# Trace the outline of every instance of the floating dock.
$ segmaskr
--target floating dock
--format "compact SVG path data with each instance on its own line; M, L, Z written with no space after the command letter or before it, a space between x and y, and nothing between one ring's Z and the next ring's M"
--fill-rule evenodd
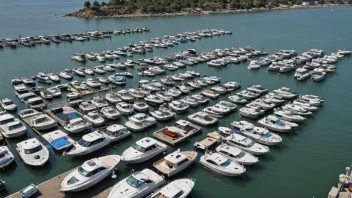
M222 139L221 135L217 132L212 132L207 134L208 137L207 137L203 140L199 142L197 142L193 145L197 148L204 150L206 150L211 147L222 141Z

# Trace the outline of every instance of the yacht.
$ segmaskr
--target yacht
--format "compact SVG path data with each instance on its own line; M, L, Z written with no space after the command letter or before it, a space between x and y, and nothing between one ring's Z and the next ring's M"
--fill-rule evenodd
M43 99L39 97L34 97L36 98L31 98L29 99L25 102L30 108L35 109L42 110L45 106L46 108L47 104Z
M191 179L178 179L171 182L160 189L153 193L149 196L146 198L160 198L165 197L184 198L188 197L188 196L192 190L195 184L195 181Z
M192 121L202 125L205 126L216 124L218 121L218 119L216 118L214 118L210 116L206 113L201 111L202 112L199 112L192 114L188 116L188 119Z
M313 105L309 103L310 102L303 99L297 99L292 102L294 105L298 105L307 110L308 111L314 111L318 110L318 107Z
M206 90L200 93L204 94L203 95L208 97L212 99L215 99L219 97L219 94L213 91L209 90Z
M286 121L282 120L275 116L271 115L269 115L269 116L262 119L258 121L258 124L262 125L262 126L274 131L281 132L289 132L295 129L299 125Z
M233 133L232 134L226 137L225 139L227 144L237 147L252 154L257 155L262 155L269 152L269 148L268 147L261 144L257 143L250 139L246 137L239 134ZM222 126L223 129L221 130L231 130Z
M156 95L158 97L164 101L169 102L173 100L173 97L171 96L166 92L157 92Z
M111 175L117 165L120 161L120 156L116 155L110 155L98 158L94 158L90 160L84 162L81 166L70 173L64 178L61 184L61 191L66 192L76 192L84 190L89 188L93 186L101 181L105 178Z
M235 94L239 95L237 96L242 96L244 98L248 100L251 100L256 98L259 97L259 94L251 91L243 90Z
M92 98L91 103L97 107L97 108L101 108L106 107L109 105L102 97L98 96L94 97L93 96L93 100Z
M98 81L94 79L90 78L86 80L86 84L91 87L94 88L99 88L103 85Z
M158 121L164 121L172 119L175 117L176 113L175 113L164 107L162 107L157 110L149 113Z
M82 139L81 139L75 143L74 143L72 148L68 149L64 152L63 151L63 156L80 156L89 154L102 148L109 144L111 141L111 139L107 137L103 134L97 131L93 131L95 132L92 132L82 136Z
M148 103L156 105L160 105L164 103L164 100L163 100L157 96L153 94L151 94L144 98L144 100Z
M291 122L301 122L305 120L306 118L300 115L294 114L290 111L288 110L275 110L274 113L279 119L285 120Z
M241 165L234 161L233 161L226 157L218 153L206 152L200 159L200 163L205 167L215 172L225 176L238 176L242 174L246 171L245 167Z
M39 72L36 76L36 80L39 82L47 84L53 83L52 82L46 74Z
M106 106L108 107L103 107L100 111L104 116L106 118L110 120L115 120L119 118L120 116L120 112L118 111L114 108L110 106Z
M14 155L11 152L8 148L7 146L0 146L0 168L3 169L11 164L15 159Z
M110 142L114 142L122 139L131 135L131 132L126 129L127 128L121 125L115 124L114 125L108 126L109 127L99 129L100 132L102 133L112 141Z
M57 74L52 73L48 73L47 76L50 80L55 82L59 82L60 80L59 76L55 75Z
M48 92L54 97L60 97L62 94L61 90L59 88L55 87L50 87L52 88L48 88L47 91Z
M231 160L243 165L251 165L255 164L259 162L259 159L252 154L248 153L237 147L232 146L227 144L221 144L215 149L219 154L224 156L230 159Z
M25 164L32 166L42 166L48 161L49 157L49 152L47 148L37 139L36 138L32 138L21 142L16 145L16 149Z
M148 112L149 110L149 105L144 102L140 101L136 101L135 103L134 101L133 107L134 111L139 112Z
M148 195L166 183L163 176L161 176L149 169L145 169L141 171L137 171L133 173L113 186L108 196L108 198L129 198L131 197L140 198L144 197Z
M57 122L49 116L45 114L40 114L31 118L30 122L30 126L34 128L39 131L45 131L50 129L58 127L57 126Z
M169 154L162 159L154 163L153 164L154 167L163 174L167 175L169 177L173 176L190 166L192 164L193 164L198 154L196 151L182 151L182 153L179 149L174 152L170 154Z
M267 93L268 89L263 88L261 85L252 85L252 86L247 88L247 90L257 93L262 94Z
M79 133L84 132L89 130L92 125L90 122L86 121L81 118L73 118L75 119L71 119L66 122L63 127L67 132L75 134L75 133Z
M73 68L72 71L72 73L76 75L81 77L85 77L87 75L84 73L85 72L80 69L78 68Z
M123 115L131 115L133 112L133 107L132 105L125 102L118 102L116 105L117 110Z
M231 95L233 96L229 96L228 99L232 102L238 104L244 104L248 102L244 97L236 95Z
M309 78L311 74L310 74L308 70L303 68L297 68L295 74L294 73L294 78L299 81L305 80L305 79Z
M235 121L231 123L231 127L232 127L235 133L238 133L247 137L259 143L270 146L276 145L282 142L282 138L279 135L271 133L270 131L264 128L254 126L253 124L246 121Z
M93 71L98 74L102 74L101 75L106 73L106 72L103 68L105 67L102 65L98 65L100 66L96 66L92 68Z
M262 66L261 65L257 63L257 61L252 60L248 66L249 71L250 70L258 69Z
M17 84L19 85L14 85L14 88L16 92L21 93L28 92L29 89L23 84Z
M274 93L269 93L265 95L262 98L270 101L276 105L276 106L281 105L286 101L283 99L284 98Z
M166 93L174 98L180 97L179 96L183 93L181 91L175 88L172 88L168 90L167 89Z
M240 115L243 116L254 119L259 118L257 117L263 113L258 109L246 107L242 107L240 110Z
M265 110L271 110L277 106L272 102L271 101L266 99L259 98L251 102L251 104L254 104L259 106Z
M308 109L303 108L302 106L291 103L289 104L287 104L282 107L284 110L288 110L295 114L300 115L307 116L312 114L312 112L307 110Z
M105 119L97 112L93 111L94 112L90 112L83 116L83 119L87 121L92 123L95 127L103 125L105 123Z
M79 109L83 112L90 112L96 110L97 108L92 102L91 100L87 100L89 101L85 101L81 103L80 102Z
M223 87L219 86L214 86L216 87L212 87L211 90L219 94L223 94L227 93L227 89Z
M296 93L291 92L290 88L285 87L281 87L283 88L280 88L276 90L273 91L280 96L281 96L286 99L291 99L297 97L298 94Z
M308 100L310 104L314 105L316 106L321 104L324 103L324 98L320 97L321 96L309 95L302 95L301 98L302 99Z
M200 94L197 94L190 96L198 101L196 102L199 102L201 104L205 104L209 102L209 99L206 97Z
M180 100L179 101L184 103L190 106L191 107L197 107L201 104L200 103L197 99L190 97L186 97Z
M40 112L34 109L25 109L20 111L19 110L18 114L21 119L26 119L24 118L32 117L36 115L40 114Z
M5 98L1 100L0 103L0 104L4 110L8 111L12 111L17 109L17 105L12 102L13 101L7 98Z
M237 82L228 82L221 85L224 87L228 90L233 91L240 88L241 86L241 84Z
M227 101L221 101L217 103L217 106L220 106L228 108L230 111L235 111L237 109L237 105Z
M153 117L147 115L143 113L138 113L130 117L129 118L127 122L125 122L125 125L129 130L134 131L141 131L157 123L156 119Z
M119 94L115 93L111 92L112 93L108 93L105 95L105 99L109 102L113 104L115 104L122 101L118 95Z
M118 90L117 94L121 99L121 100L126 102L130 102L134 100L134 98L127 90L123 89L119 91Z
M150 159L166 151L168 146L154 139L149 137L146 137L141 139L136 142L130 147L123 152L122 156L122 160L128 162L126 163L134 164L141 163Z
M187 111L189 107L189 105L181 102L182 101L180 101L175 100L173 101L168 104L170 108L176 112L181 113Z

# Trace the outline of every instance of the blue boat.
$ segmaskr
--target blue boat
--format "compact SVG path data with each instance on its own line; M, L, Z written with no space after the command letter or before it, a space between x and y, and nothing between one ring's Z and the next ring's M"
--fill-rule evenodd
M51 81L47 75L41 72L39 72L36 76L37 81L43 83L50 84L51 82Z
M125 85L126 83L126 78L123 76L116 75L112 75L108 77L108 80L112 83L118 85Z
M62 151L67 148L72 146L75 141L70 138L66 133L60 130L55 130L55 131L48 133L44 134L43 137L56 151Z

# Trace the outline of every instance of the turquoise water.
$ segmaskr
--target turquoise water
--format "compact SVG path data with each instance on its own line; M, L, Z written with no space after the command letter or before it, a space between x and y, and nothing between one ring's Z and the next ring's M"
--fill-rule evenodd
M114 36L110 39L78 43L77 42L31 48L4 49L0 50L1 69L0 80L1 87L0 98L9 97L19 105L20 109L25 107L15 96L10 80L16 77L31 76L40 71L58 71L80 65L70 60L71 55L75 52L99 51L121 47L127 44L151 38L208 28L220 28L233 31L233 35L206 39L193 43L189 43L168 49L156 49L153 53L134 57L135 58L158 56L193 48L199 51L209 51L216 48L235 47L249 45L272 53L280 49L294 49L300 52L313 48L322 48L328 53L345 48L350 49L352 45L350 19L352 15L352 8L346 7L334 8L334 13L327 9L316 9L230 15L215 15L157 18L117 19L79 19L62 17L63 14L79 9L83 3L77 0L52 1L36 0L31 2L6 0L0 2L1 29L0 38L16 37L20 34L29 35L80 32L99 30L117 29L127 27L147 27L151 29L150 33ZM349 89L352 58L348 57L336 64L338 68L336 73L331 75L322 83L314 83L309 80L305 82L298 82L293 79L293 73L287 74L270 73L264 68L258 71L247 71L247 64L233 65L218 69L210 68L204 64L186 68L200 72L204 75L220 75L224 81L241 81L243 89L257 83L271 90L285 85L300 93L309 93L325 97L326 101L323 107L300 126L296 133L283 135L283 144L277 147L272 147L269 154L261 157L258 165L247 167L247 173L238 178L230 178L218 175L202 167L198 162L177 177L190 177L196 179L196 185L191 194L194 197L293 197L326 197L332 185L336 185L338 176L350 162L350 129L352 125L349 119L352 96ZM15 150L16 144L25 138L8 140L8 145L16 158L16 163L9 168L0 171L0 178L6 181L7 195L17 191L30 183L37 184L75 167L90 158L114 153L120 154L135 141L166 125L172 125L172 122L160 123L155 127L140 133L133 133L132 137L110 146L90 156L75 159L61 157L50 148L50 162L40 169L25 166ZM85 197L93 195L111 186L128 175L134 169L152 168L152 164L159 158L155 158L147 163L135 165L118 164L117 180L108 178L91 190L73 195L75 197ZM192 138L180 146L182 150L193 149L193 143L204 138L208 132L215 130L219 126L226 126L232 121L240 119L238 111L223 118L217 126L203 129L203 133ZM129 79L126 87L135 86L140 78L136 75L133 79ZM188 114L201 110L202 106L182 115L178 115L176 119L185 118ZM92 67L98 63L88 62L85 66ZM27 138L36 136L31 130ZM169 152L177 148L169 147ZM123 118L116 123L123 123ZM227 98L227 95L216 101ZM217 102L213 100L209 105ZM181 69L176 72L186 71ZM135 70L129 71L136 74ZM84 80L78 77L74 78Z

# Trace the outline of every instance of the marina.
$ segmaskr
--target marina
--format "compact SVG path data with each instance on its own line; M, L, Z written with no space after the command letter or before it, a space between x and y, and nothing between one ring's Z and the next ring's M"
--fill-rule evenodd
M0 81L3 86L1 99L9 98L16 106L18 112L28 109L18 116L16 111L3 112L22 118L27 129L26 135L16 138L2 138L15 158L0 174L0 178L4 183L3 197L38 186L37 196L47 197L48 193L53 196L64 197L60 192L62 181L72 170L87 161L110 155L121 155L132 145L146 136L166 144L168 149L149 160L133 165L122 160L103 181L85 190L66 194L71 197L107 197L118 182L130 177L143 177L140 173L151 175L155 178L165 177L162 181L178 187L187 178L194 182L189 193L193 197L216 197L220 191L225 197L232 196L251 197L255 196L272 197L325 197L330 188L334 186L344 164L348 164L348 151L339 145L348 145L348 106L351 96L346 90L351 72L349 51L352 44L348 38L350 31L347 26L345 31L337 31L347 20L340 14L349 15L349 7L338 7L332 12L328 9L297 10L235 15L222 15L137 19L105 20L55 19L55 27L48 27L46 22L38 26L33 19L33 28L23 25L23 35L35 35L37 31L47 36L52 32L62 32L63 27L68 32L84 32L88 30L130 27L149 27L152 31L147 34L131 34L127 36L113 36L109 39L100 39L96 42L63 42L59 45L51 45L38 48L14 48L0 51L5 73ZM134 49L139 41L145 41L165 35L174 35L180 32L193 32L204 29L222 29L233 32L231 36L213 36L198 42L189 42L167 48L153 47L153 53L133 53L133 57L121 56L112 62L107 55L105 64L88 60L84 63L68 60L75 52L101 52L132 44ZM169 155L179 149L183 152L197 152L193 165L171 178L155 169L152 165L162 159L173 160ZM16 149L17 144L35 137L49 152L48 161L41 168L29 167L20 156ZM98 130L95 139L110 134L110 142L96 152L80 157L62 156L62 152L70 152L67 148L81 140L93 140L82 137ZM59 124L54 128L42 131L33 126L30 118L38 114L29 110L40 98L46 105L37 109ZM296 60L312 49L321 49L325 53L317 60L328 61L334 53L339 60L335 63L323 63L318 66L315 61L299 64L289 71L288 62ZM67 126L67 121L74 124L79 115L87 116L91 111L91 122L82 118L84 122L92 124L104 118L104 124L75 134ZM185 138L178 139L179 129L164 133L181 120L186 121L200 129ZM150 117L154 117L158 121L150 126L142 124L140 131L130 131L123 125L132 118L134 123L128 126L135 130L136 119L143 118L141 124ZM267 59L280 52L284 63L277 71L268 71L270 65ZM224 162L231 161L229 167L239 168L237 172L227 170L206 163L206 159ZM213 137L216 143L206 144L208 152L195 148L194 143ZM47 76L52 84L38 82L30 77L41 72ZM313 17L318 17L330 24L330 28L320 32L321 26ZM230 54L249 45L253 54ZM5 30L2 36L6 38L19 33L14 30ZM287 195L287 188L293 185L301 190ZM193 58L207 58L213 59L191 64ZM266 65L248 71L249 64L255 68L262 59ZM253 148L244 150L238 143L253 144ZM316 69L327 74L314 76L309 73ZM28 89L31 96L31 101L26 101L24 94ZM279 30L276 23L268 23L274 17L281 24ZM294 49L298 54L287 58L292 51L286 49ZM284 123L288 130L278 127L277 123ZM231 61L226 67L220 59ZM283 182L282 174L291 179ZM198 115L196 119L191 120L189 115ZM330 69L322 64L334 65ZM253 55L263 51L261 56ZM244 63L244 56L250 59ZM134 116L141 113L148 116ZM155 185L149 185L156 192ZM119 142L111 142L115 137ZM153 135L159 131L159 137ZM2 107L10 108L10 104ZM155 174L145 169L151 169ZM175 26L169 24L183 24ZM159 192L166 193L165 189ZM54 16L47 19L53 20Z

